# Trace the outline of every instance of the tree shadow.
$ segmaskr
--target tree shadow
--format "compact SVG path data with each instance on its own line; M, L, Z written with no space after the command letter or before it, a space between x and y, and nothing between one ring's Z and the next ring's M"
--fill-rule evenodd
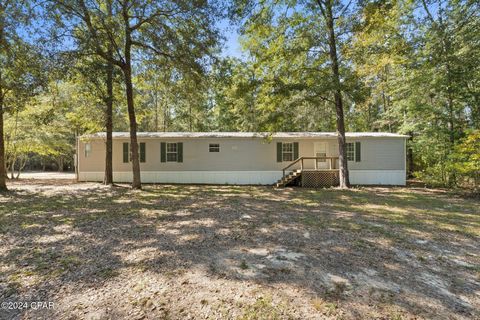
M6 196L0 196L0 237L5 245L1 252L0 301L60 299L62 287L80 288L78 292L106 288L126 274L152 274L176 281L193 270L202 270L207 279L227 281L232 287L246 283L267 288L300 288L310 300L319 296L326 305L339 304L346 317L369 317L372 309L384 309L388 316L393 312L430 317L468 317L477 315L478 301L475 295L480 288L478 280L479 226L478 201L447 197L439 193L418 192L414 190L375 188L348 190L326 189L322 190L292 189L277 190L266 187L167 185L148 185L140 192L121 187L107 187L97 184L71 184L61 187L58 182L40 183L34 182L30 185L18 185ZM317 312L336 312L324 307ZM55 315L54 311L45 310L47 315ZM7 316L19 315L15 310Z

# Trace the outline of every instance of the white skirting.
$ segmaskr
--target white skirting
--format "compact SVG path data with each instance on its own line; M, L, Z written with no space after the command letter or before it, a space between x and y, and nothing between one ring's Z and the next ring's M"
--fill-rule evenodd
M283 176L281 171L145 171L141 173L141 179L143 183L175 183L186 184L190 183L195 184L226 184L243 185L247 184L258 185L272 185ZM406 185L406 174L405 170L349 170L351 184L366 185ZM79 172L79 181L103 181L104 176L104 172ZM113 176L115 182L132 182L132 172L114 172Z
M406 170L349 170L350 184L367 185L406 185Z
M141 173L141 181L144 183L177 183L186 184L190 183L195 184L236 184L240 185L244 184L261 185L270 185L274 183L283 176L281 171L145 171ZM79 172L79 181L103 181L104 172ZM115 182L132 182L132 172L114 172L113 177Z

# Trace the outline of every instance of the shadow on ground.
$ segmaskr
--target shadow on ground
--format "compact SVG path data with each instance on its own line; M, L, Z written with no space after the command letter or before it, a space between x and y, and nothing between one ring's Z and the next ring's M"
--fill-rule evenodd
M267 187L150 185L137 192L121 186L112 188L90 183L77 184L45 180L17 182L9 187L13 190L0 197L0 301L55 301L54 310L0 310L0 317L89 318L216 318L221 317L253 319L269 316L273 318L415 318L473 318L479 316L480 300L480 220L478 200L460 198L443 191L400 188L363 188L351 190L274 189Z

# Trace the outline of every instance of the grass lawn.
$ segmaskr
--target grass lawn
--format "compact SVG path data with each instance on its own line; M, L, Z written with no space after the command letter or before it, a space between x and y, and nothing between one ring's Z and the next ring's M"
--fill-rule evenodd
M270 187L148 185L141 191L133 191L125 187L105 187L99 184L58 181L23 180L9 184L11 191L0 196L0 301L53 301L54 309L0 310L0 319L120 319L378 319L478 319L480 307L480 200L462 198L440 190L405 188L362 188L345 191L332 189L318 190L290 188L276 190Z

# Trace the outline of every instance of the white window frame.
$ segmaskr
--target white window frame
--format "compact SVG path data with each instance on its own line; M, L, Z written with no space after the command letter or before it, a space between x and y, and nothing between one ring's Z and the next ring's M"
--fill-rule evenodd
M216 153L220 152L220 144L218 143L210 143L209 146L209 152L213 152Z
M283 162L287 162L294 161L293 156L294 158L294 143L292 142L283 142L282 145L282 160ZM290 150L285 150L287 149L286 147L288 146Z
M171 143L167 142L166 145L166 162L177 162L178 158L178 147L177 143ZM174 159L169 159L169 155L174 155ZM169 146L170 147L174 147L170 149L174 149L174 151L169 150Z
M91 155L92 151L92 147L91 143L85 143L84 154L85 158L87 158Z
M346 155L347 161L355 161L355 142L350 142L346 143Z

